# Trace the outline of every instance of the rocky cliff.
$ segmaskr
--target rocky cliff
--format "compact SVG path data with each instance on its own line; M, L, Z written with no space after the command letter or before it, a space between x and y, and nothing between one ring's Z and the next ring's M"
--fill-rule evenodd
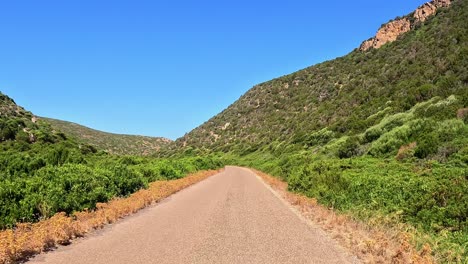
M364 41L361 45L359 49L362 51L366 51L372 48L379 48L385 44L389 42L395 41L399 36L409 31L417 23L423 22L429 17L435 14L439 8L443 7L447 7L451 4L451 0L433 0L422 5L415 10L412 15L409 15L403 18L397 19L390 22L382 26L378 31L376 35L368 40Z

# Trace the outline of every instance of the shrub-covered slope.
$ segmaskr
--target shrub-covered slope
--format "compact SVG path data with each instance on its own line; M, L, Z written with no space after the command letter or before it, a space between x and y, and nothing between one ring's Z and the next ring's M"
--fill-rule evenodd
M37 142L56 142L66 137L62 133L56 132L45 122L41 121L30 112L19 106L14 101L14 100L0 92L0 142L12 141L13 140L22 145Z
M237 164L254 167L280 177L288 183L289 189L317 199L320 203L366 221L399 228L411 232L414 245L421 249L422 245L432 249L433 256L439 263L465 263L468 259L468 166L468 127L465 110L459 111L461 104L460 98L452 95L445 99L438 97L417 104L409 110L387 115L376 124L357 134L338 136L327 128L309 134L305 140L297 143L274 142L246 155L231 154ZM458 113L459 117L453 117L452 112Z
M13 226L19 222L32 222L49 217L58 212L64 212L68 214L86 209L95 209L96 203L105 202L114 197L126 196L142 188L146 188L151 181L181 178L188 173L200 170L217 168L221 166L220 160L214 156L204 157L169 159L158 159L146 157L126 156L113 156L92 146L80 143L60 132L55 130L45 121L37 118L31 113L16 105L14 101L7 96L0 93L0 229Z
M437 263L465 263L468 259L468 29L468 1L453 1L452 7L439 9L435 16L415 25L414 29L402 35L394 42L364 52L356 50L347 55L256 86L221 113L175 142L179 148L185 146L185 153L220 151L231 157L232 163L256 168L279 177L288 182L289 189L317 199L320 203L368 222L373 226L378 224L407 232L417 250L430 252Z
M178 146L186 145L226 151L235 149L242 152L248 152L273 141L305 141L311 133L327 128L336 135L351 135L362 132L369 127L377 124L387 115L407 110L419 102L425 101L435 96L445 98L454 94L460 101L458 105L462 108L467 102L468 61L467 28L468 9L466 1L455 1L451 8L441 8L436 15L421 23L413 30L403 35L396 41L385 45L379 49L372 49L366 53L356 50L346 56L319 64L280 78L257 85L221 113L177 141ZM452 117L456 117L456 111L448 113Z
M171 142L170 140L165 138L117 134L109 133L96 130L74 123L50 118L42 118L52 125L53 128L63 132L67 135L73 137L80 142L91 145L114 154L127 155L149 155L153 154L163 147L164 147Z

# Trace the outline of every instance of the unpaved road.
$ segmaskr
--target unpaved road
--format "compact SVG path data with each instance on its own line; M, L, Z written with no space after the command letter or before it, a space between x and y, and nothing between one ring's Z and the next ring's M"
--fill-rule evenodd
M54 251L40 255L31 260L31 263L109 263L115 264L124 263L355 263L355 258L349 255L320 229L308 224L295 214L283 201L278 198L251 172L245 169L228 166L225 171L219 174L177 193L166 200L84 239L79 239L69 246L61 247Z

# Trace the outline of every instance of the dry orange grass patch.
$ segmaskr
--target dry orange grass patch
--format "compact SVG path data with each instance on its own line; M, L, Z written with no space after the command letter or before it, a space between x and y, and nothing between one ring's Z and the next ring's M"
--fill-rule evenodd
M303 195L292 193L287 190L287 183L276 178L259 171L251 169L255 174L259 176L285 199L301 212L304 217L317 224L326 231L343 246L349 250L365 263L408 263L427 264L434 263L431 253L431 249L428 245L424 246L422 250L418 251L411 245L412 238L409 233L402 231L403 228L390 227L385 225L385 219L374 219L375 222L371 222L365 223L356 221L350 216L338 213L317 203L316 199L310 198Z
M23 223L17 224L16 228L7 230L0 231L0 263L5 264L15 263L59 245L65 245L70 243L73 238L80 237L97 228L101 228L107 224L115 222L119 219L132 214L181 190L208 177L219 173L220 171L211 170L196 173L180 179L169 181L158 181L151 183L148 189L143 189L125 198L117 198L112 200L107 203L98 203L96 210L90 211L77 212L71 216L66 216L65 213L58 213L49 219L43 220L37 223Z
M417 143L415 142L413 142L407 145L404 145L400 147L396 156L397 161L398 160L403 160L412 157L414 154L415 148L417 147Z

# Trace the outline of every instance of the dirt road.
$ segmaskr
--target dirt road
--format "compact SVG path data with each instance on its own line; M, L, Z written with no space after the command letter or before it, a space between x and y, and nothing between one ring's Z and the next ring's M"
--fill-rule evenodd
M283 201L278 198L251 172L243 168L228 167L224 172L188 188L172 196L166 200L84 239L76 241L70 246L62 247L52 252L40 255L31 260L31 263L154 263L355 263L355 258L349 255L320 229L306 223L291 210Z

